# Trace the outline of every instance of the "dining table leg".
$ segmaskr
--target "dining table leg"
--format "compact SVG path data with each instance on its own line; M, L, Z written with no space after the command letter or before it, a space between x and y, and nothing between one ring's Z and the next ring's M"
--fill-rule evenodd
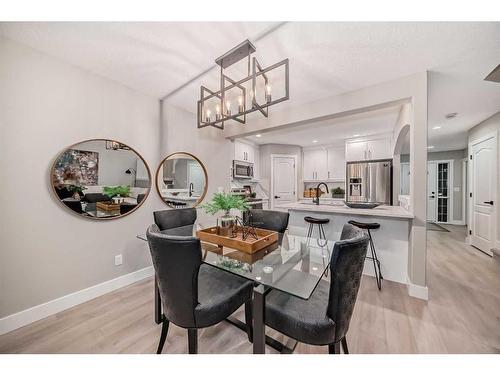
M267 292L265 287L263 285L259 285L254 287L253 296L253 354L265 354L266 343L265 326L265 296Z
M162 307L160 294L156 279L156 275L155 274L154 289L154 319L156 323L157 324L163 323L162 322Z

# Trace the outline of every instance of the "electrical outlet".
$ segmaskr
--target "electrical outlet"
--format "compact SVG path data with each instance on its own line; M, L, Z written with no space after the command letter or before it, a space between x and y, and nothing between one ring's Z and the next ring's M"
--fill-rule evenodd
M122 265L123 261L123 259L122 254L120 254L115 256L115 266L117 266Z

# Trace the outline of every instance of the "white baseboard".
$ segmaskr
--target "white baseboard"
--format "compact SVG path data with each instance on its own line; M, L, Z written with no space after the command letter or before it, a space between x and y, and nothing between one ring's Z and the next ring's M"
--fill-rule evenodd
M407 279L407 283L408 293L411 297L413 297L424 300L428 300L428 288L426 285L425 287L411 283L409 279Z
M4 334L11 331L39 320L100 296L134 283L153 275L154 271L152 266L150 266L139 270L93 286L61 297L5 317L0 319L0 335Z

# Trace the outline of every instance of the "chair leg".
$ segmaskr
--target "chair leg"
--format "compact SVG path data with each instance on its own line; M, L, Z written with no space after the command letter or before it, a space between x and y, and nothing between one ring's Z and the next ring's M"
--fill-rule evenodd
M197 354L198 350L197 346L197 329L188 329L188 353L191 354Z
M160 339L156 354L161 354L168 332L169 325L169 321L163 315L162 319L163 323L162 322L162 327Z
M336 343L330 344L328 345L329 349L329 354L340 354L340 342L338 342Z
M252 312L253 308L253 305L251 300L249 300L249 301L245 303L245 320L248 339L251 344L253 341L253 316Z
M345 354L349 354L349 353L346 337L344 337L341 341L343 353Z
M371 252L371 258L373 262L374 270L378 289L381 290L381 281L383 277L382 276L380 269L380 262L377 257L376 252L370 230L368 230L369 240Z
M310 238L312 234L313 226L314 225L310 224L308 230L307 236L306 236L309 241L309 237Z

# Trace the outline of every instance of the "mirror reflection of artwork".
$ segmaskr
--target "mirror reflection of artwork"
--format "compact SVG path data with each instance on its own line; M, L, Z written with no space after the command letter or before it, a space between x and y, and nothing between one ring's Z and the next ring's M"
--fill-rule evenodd
M54 172L55 174L55 178L63 184L75 184L80 183L86 185L97 185L98 179L98 168L99 154L98 152L69 149L63 153L56 163Z
M164 202L173 208L187 208L197 206L203 199L206 193L207 187L207 174L204 166L198 158L188 153L179 152L171 155L164 159L160 165L157 172L157 190Z
M51 178L53 190L63 205L74 213L87 218L96 219L110 219L123 216L137 209L142 203L150 191L151 179L149 169L141 156L128 146L116 141L99 139L82 142L72 146L65 150L56 158L51 173ZM109 148L110 143L123 145L123 147Z

